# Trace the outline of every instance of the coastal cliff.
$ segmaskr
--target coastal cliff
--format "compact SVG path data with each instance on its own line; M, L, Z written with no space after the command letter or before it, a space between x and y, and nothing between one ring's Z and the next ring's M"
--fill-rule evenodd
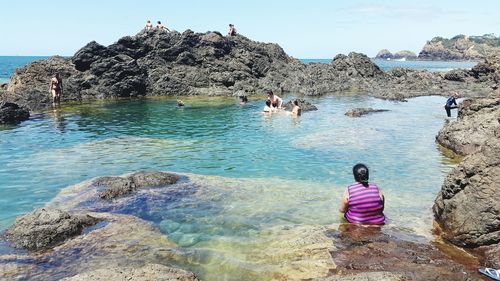
M277 94L288 93L306 96L334 95L344 92L374 96L386 99L399 100L422 95L448 95L450 91L460 90L463 95L484 95L491 91L491 85L473 77L464 81L445 79L445 74L403 69L384 72L365 55L357 53L335 56L330 64L305 64L289 56L276 44L256 42L240 35L229 37L223 36L218 32L195 33L189 30L182 33L152 30L141 32L134 36L126 36L107 47L91 41L70 58L56 57L31 63L15 71L5 92L0 93L0 99L18 104L36 110L50 106L51 100L48 91L48 82L55 71L60 73L64 83L63 101L75 101L122 97L203 95L211 96L255 95L263 93L265 89L273 89Z
M500 54L500 37L496 37L490 33L482 36L474 36L458 35L450 39L439 37L435 37L426 43L418 56L418 59L425 60L481 60L493 54Z

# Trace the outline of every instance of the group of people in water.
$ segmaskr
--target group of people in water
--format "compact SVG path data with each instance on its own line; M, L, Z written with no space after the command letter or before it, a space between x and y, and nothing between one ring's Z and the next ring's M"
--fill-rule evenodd
M274 94L272 90L268 90L267 93L268 97L265 103L265 106L263 110L264 113L271 113L277 111L279 111L283 109L283 99L278 96ZM292 112L291 110L292 115L296 116L300 116L302 114L302 110L299 105L298 100L293 100L292 105Z

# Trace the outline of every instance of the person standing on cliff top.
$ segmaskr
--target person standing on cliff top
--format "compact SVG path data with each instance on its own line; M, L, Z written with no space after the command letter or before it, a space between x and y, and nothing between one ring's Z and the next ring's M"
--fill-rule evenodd
M157 21L157 25L156 28L160 30L167 30L165 31L170 32L170 30L165 26L160 22L162 21Z
M50 83L49 90L52 95L53 105L60 104L61 98L63 92L63 88L62 77L61 79L59 73L55 73L54 77L51 78Z
M445 109L447 114L447 117L451 117L451 109L455 109L458 108L456 101L457 98L459 98L459 96L458 92L455 92L453 95L448 98L445 105L444 106Z
M146 30L151 30L153 29L153 25L150 20L148 20L145 27Z
M237 32L236 29L233 24L229 24L229 28L228 35L231 36L236 36Z

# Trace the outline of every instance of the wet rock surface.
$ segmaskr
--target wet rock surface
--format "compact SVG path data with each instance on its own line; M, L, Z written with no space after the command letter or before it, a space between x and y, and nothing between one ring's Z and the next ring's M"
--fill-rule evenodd
M180 269L167 267L167 266L156 264L148 264L139 268L129 267L106 268L95 270L90 272L82 273L72 277L61 279L63 281L85 281L89 280L100 281L118 281L127 280L148 281L152 280L165 281L173 281L177 280L188 281L199 281L193 273Z
M390 111L388 110L382 109L364 108L353 108L345 113L346 116L353 117L361 117L361 116L373 113L383 112Z
M182 33L153 30L141 32L134 36L125 36L109 46L104 46L92 41L70 58L54 57L47 60L38 61L16 70L5 93L0 96L2 100L15 101L33 110L50 106L50 96L48 92L48 82L55 71L60 73L64 83L63 100L82 100L121 97L185 95L230 96L242 91L251 95L260 95L270 88L280 95L290 93L307 96L317 96L347 92L397 100L424 95L446 95L451 91L460 90L462 95L482 95L497 85L498 74L491 73L490 62L467 73L467 79L451 74L446 78L443 74L424 71L405 71L384 73L365 55L352 52L347 55L336 55L330 64L304 64L288 55L276 44L255 42L241 35L226 37L217 32L195 33L189 30Z
M30 115L29 110L14 103L0 101L0 124L4 124L8 123L11 124L15 124L25 120L29 119Z
M382 229L375 227L366 227L354 225L341 225L338 231L331 231L326 234L337 239L337 249L330 252L336 267L333 271L334 275L323 278L319 278L314 280L385 280L420 280L478 280L480 275L476 272L477 262L473 257L458 251L453 252L453 248L446 248L447 255L438 247L448 247L444 245L414 242L419 239L407 240L408 235L396 229ZM461 263L451 260L451 255L461 256Z
M103 177L96 179L92 184L99 187L104 187L105 189L99 192L99 196L101 199L108 200L127 195L141 188L162 186L174 184L179 180L179 176L174 174L161 172L139 172L124 178L122 177Z
M70 214L67 212L55 209L37 209L30 213L18 218L14 224L6 230L2 236L14 246L20 248L37 251L51 248L65 241L70 238L81 234L84 228L94 225L100 220L88 215L76 214Z
M297 100L298 104L302 111L303 112L311 111L315 111L319 109L316 106L309 102L303 99L294 99ZM292 100L290 101L283 105L284 110L291 111L293 107L293 101L295 100Z

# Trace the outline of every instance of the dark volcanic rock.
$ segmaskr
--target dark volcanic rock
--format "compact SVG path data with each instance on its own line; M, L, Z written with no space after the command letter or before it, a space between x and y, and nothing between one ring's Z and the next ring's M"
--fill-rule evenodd
M388 110L382 109L364 108L354 108L345 113L346 116L353 117L360 117L367 114L381 112L390 111Z
M30 114L28 109L24 107L19 107L18 105L14 103L4 102L0 101L0 124L9 123L18 123L25 120L29 119Z
M106 200L117 198L131 193L142 188L164 186L176 183L180 176L174 174L162 172L138 172L140 173L135 173L127 177L105 177L97 178L93 183L93 185L106 187L99 194L99 198Z
M366 55L358 53L351 52L348 56L343 55L339 55L335 56L331 63L334 68L339 71L346 72L348 76L373 77L384 74L379 67L372 62Z
M500 115L500 97L494 97L490 98L470 100L466 100L459 104L459 114L457 121L446 124L439 132L435 140L441 145L460 155L464 156L472 153L478 150L485 141L499 133L498 131L499 123L498 119Z
M473 247L496 244L500 243L500 205L498 199L500 187L500 96L498 92L487 99L479 99L464 101L459 107L459 119L455 122L447 124L439 133L437 137L437 142L461 155L466 155L463 161L454 169L447 176L437 197L433 209L436 220L443 231L442 236L447 240L457 245L465 247Z
M298 104L302 111L302 112L311 111L315 111L319 109L314 105L307 101L303 99L294 99L298 101ZM292 100L288 102L283 106L285 110L290 111L292 110L293 106L293 101L295 100Z
M42 250L51 248L74 236L81 234L83 229L86 227L94 225L101 220L87 215L72 215L63 211L55 209L37 209L32 212L16 219L16 221L11 227L7 229L3 235L7 241L11 242L13 246L30 250Z

